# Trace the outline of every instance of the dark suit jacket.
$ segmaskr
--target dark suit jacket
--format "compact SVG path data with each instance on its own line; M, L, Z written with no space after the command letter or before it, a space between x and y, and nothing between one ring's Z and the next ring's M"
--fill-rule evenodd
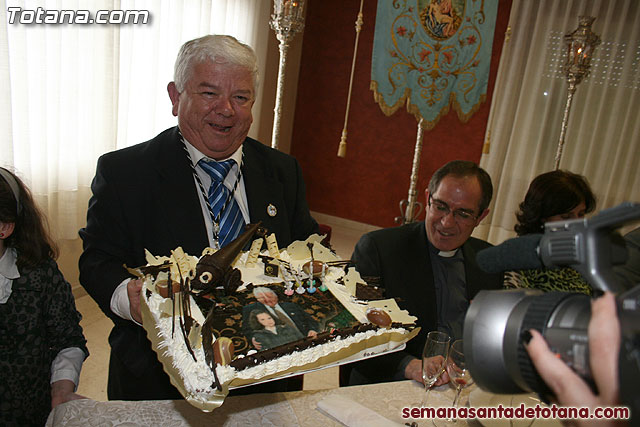
M144 329L113 314L110 309L110 300L115 289L129 274L122 265L133 267L145 264L144 248L156 255L167 255L179 245L189 254L198 256L208 244L205 222L191 170L176 127L163 132L149 141L100 156L92 186L93 195L89 202L86 228L80 230L84 251L80 258L80 281L83 286L115 324L109 339L112 349L111 358L128 372L120 372L124 383L159 368L159 363L146 337ZM244 159L242 167L251 222L261 221L268 230L276 234L279 245L284 246L295 240L304 239L317 230L317 224L310 214L305 196L305 187L298 161L289 156L247 137L243 145ZM266 213L269 203L277 207L277 215L273 218ZM151 394L139 398L164 398ZM110 368L110 384L115 375Z
M352 378L357 377L362 378L353 382L380 382L401 379L399 370L402 362L409 355L420 359L428 331L437 330L437 316L436 295L427 237L424 222L417 222L398 227L374 231L362 236L355 248L352 258L361 276L379 276L387 298L400 298L399 306L418 318L417 325L422 328L419 335L407 343L405 350L354 364ZM462 247L464 259L467 294L471 300L481 289L502 289L502 274L489 274L482 271L477 264L475 258L477 252L492 245L479 239L469 238Z

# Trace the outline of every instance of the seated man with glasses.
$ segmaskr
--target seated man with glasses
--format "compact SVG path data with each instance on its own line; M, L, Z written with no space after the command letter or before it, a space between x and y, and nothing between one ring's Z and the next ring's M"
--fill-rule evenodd
M374 358L346 366L341 373L342 383L354 385L396 380L411 379L422 382L421 355L428 331L439 330L450 335L452 340L461 339L464 316L471 300L481 289L500 289L502 285L502 274L488 274L479 269L475 259L477 252L492 245L484 241L470 237L474 229L487 214L493 191L491 180L488 173L472 162L456 160L446 164L434 173L426 191L427 207L425 221L412 223L398 227L373 231L362 236L355 248L352 258L361 276L375 278L384 289L386 297L399 299L399 306L418 318L417 325L422 328L420 334L408 343L405 350Z

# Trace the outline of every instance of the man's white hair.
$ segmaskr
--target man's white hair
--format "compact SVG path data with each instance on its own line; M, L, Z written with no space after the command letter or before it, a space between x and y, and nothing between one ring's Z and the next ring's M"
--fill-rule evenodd
M257 300L261 295L272 294L277 296L277 295L273 290L266 287L260 286L262 287L255 287L253 290L253 294Z
M254 90L254 94L257 90L259 81L257 58L255 53L251 47L239 41L234 37L226 35L209 35L186 42L181 48L177 57L174 68L174 81L179 92L183 91L188 80L191 76L193 69L197 64L209 61L216 63L222 63L240 66L245 68L252 74Z

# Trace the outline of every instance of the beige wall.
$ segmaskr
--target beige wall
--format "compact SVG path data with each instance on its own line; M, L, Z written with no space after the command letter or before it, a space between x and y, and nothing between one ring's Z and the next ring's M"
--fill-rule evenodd
M79 283L78 260L82 250L82 240L78 238L74 240L62 240L57 242L59 247L60 253L57 261L59 267L65 278L71 285L75 296L78 297L86 294L86 293Z

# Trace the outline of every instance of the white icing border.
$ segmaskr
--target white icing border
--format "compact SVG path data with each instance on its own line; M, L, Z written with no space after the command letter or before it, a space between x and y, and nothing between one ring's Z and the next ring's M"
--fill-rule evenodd
M162 312L161 305L167 305L167 300L154 291L153 279L148 275L145 280L142 294L154 320L154 328L160 342L157 350L172 361L173 368L180 374L185 390L193 400L206 402L213 398L215 378L205 361L204 351L200 341L193 349L196 361L189 352L181 331L178 318ZM295 352L283 356L239 371L230 366L217 366L216 373L220 382L225 385L236 379L257 382L261 379L295 368L311 364L324 357L371 338L394 333L404 336L410 332L402 327L390 329L378 329L360 332L346 338L336 339ZM368 323L366 316L367 305L358 303L353 296L349 294L345 286L336 282L345 275L343 268L329 267L325 277L325 282L330 291L354 316L361 323ZM282 278L274 278L261 273L264 269L264 264L260 259L254 267L249 268L244 265L247 256L244 252L233 265L241 271L244 283L260 284L281 282ZM362 357L367 357L394 349L405 342L389 340L385 344L366 349ZM306 260L292 260L284 250L281 254L281 259L290 261L294 268L299 268ZM190 296L192 317L201 321L203 315ZM172 319L175 323L172 336Z
M171 336L172 322L172 317L159 314L158 305L164 300L160 295L153 293L147 301L156 324L155 328L162 344L157 348L172 360L173 367L181 374L185 390L191 395L205 402L213 394L214 375L206 364L202 345L192 349L198 361L194 361L185 344L176 317L174 336ZM345 348L373 337L391 333L408 334L407 330L403 328L393 328L391 329L376 329L358 333L342 339L337 339L296 352L291 353L270 361L238 371L234 367L218 365L216 372L221 383L228 383L235 379L250 380L259 380L265 377L286 371L293 367L304 366ZM369 352L369 356L395 348L402 343L389 341L388 345Z

